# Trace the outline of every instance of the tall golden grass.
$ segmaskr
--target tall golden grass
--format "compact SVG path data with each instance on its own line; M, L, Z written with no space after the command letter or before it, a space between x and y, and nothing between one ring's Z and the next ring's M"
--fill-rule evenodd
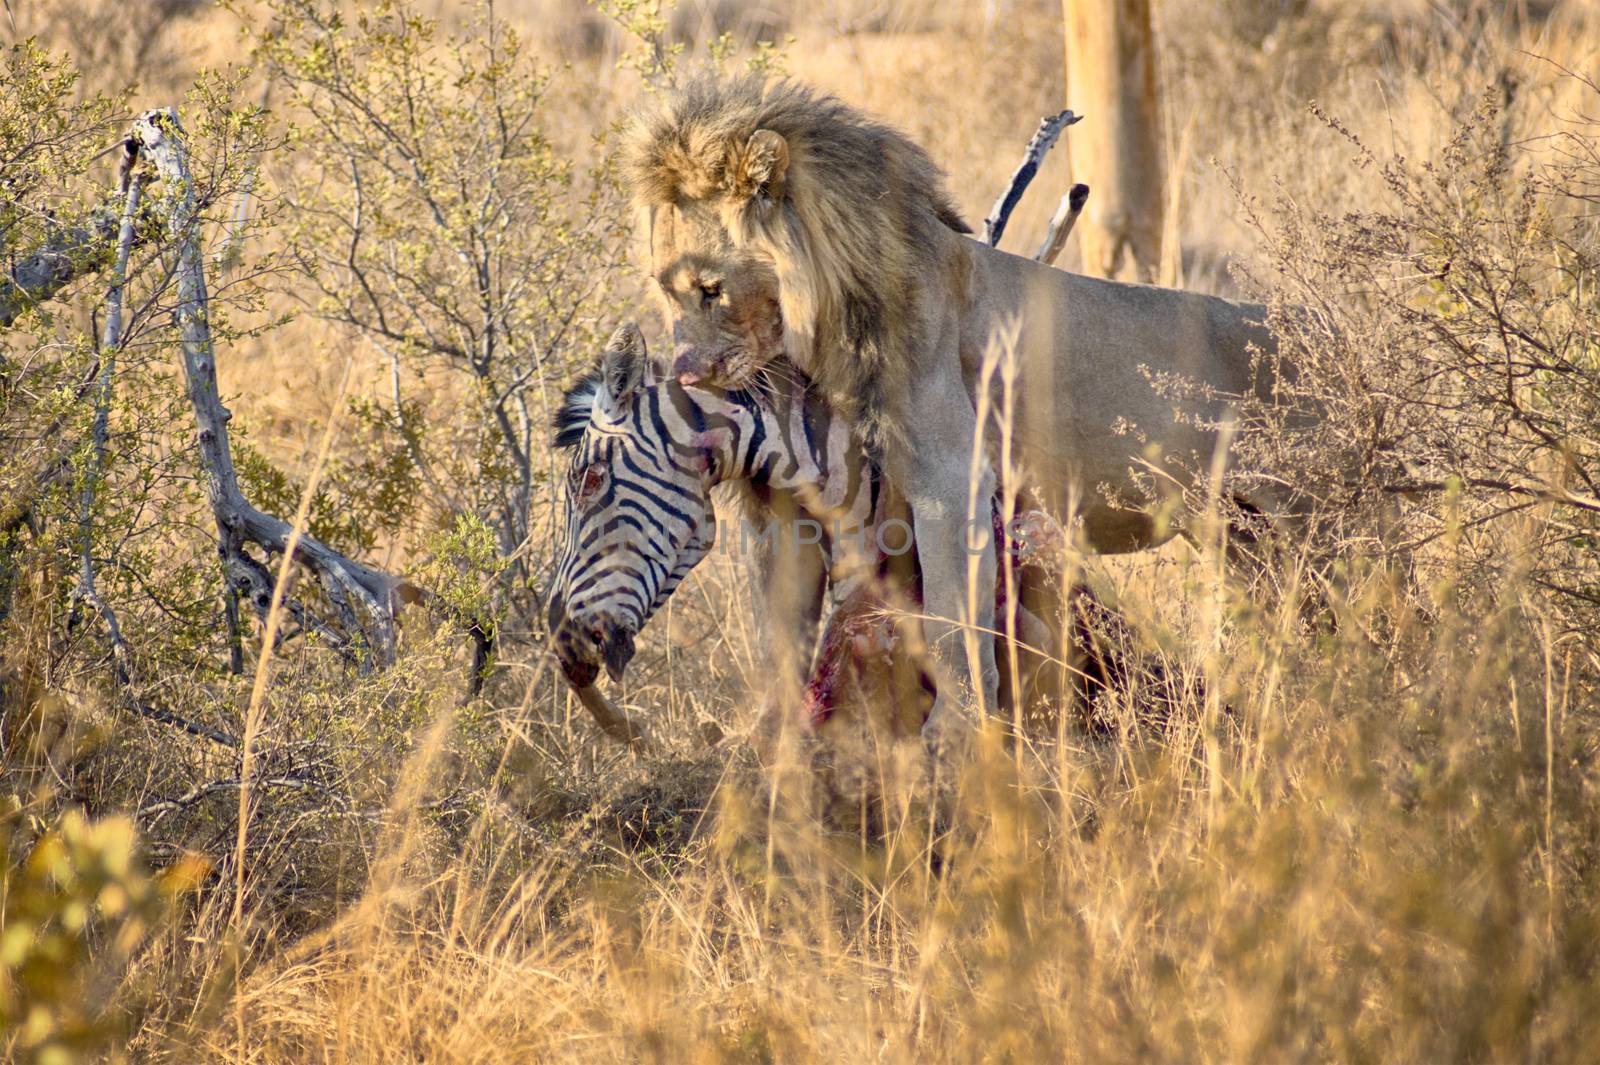
M1592 633L1563 630L1509 554L1491 586L1460 581L1459 526L1431 545L1422 593L1389 571L1352 565L1315 622L1298 610L1301 569L1288 564L1287 590L1267 605L1226 577L1218 537L1133 560L1075 560L1125 615L1128 658L1157 664L1167 684L1136 678L1101 697L1094 733L1064 714L1017 739L986 729L947 824L928 807L909 751L882 751L881 786L851 806L822 793L802 759L758 768L744 746L770 655L744 585L744 559L718 551L647 630L622 700L667 740L668 753L642 762L606 745L533 655L508 654L487 698L464 706L452 635L415 624L393 672L353 679L300 652L223 694L249 707L246 751L317 741L332 750L315 789L241 788L221 807L138 814L156 862L186 849L212 854L219 875L168 919L123 968L107 1003L127 1034L104 1052L138 1060L272 1062L1211 1060L1579 1061L1600 1058L1600 730L1594 698L1600 660ZM1309 96L1385 151L1425 156L1503 69L1525 80L1512 118L1521 137L1581 99L1534 56L1594 70L1592 5L1576 2L1530 15L1520 6L1287 4L1285 19L1257 33L1255 5L1211 1L1161 6L1173 159L1170 273L1197 288L1232 289L1226 263L1253 250L1230 184L1339 214L1366 194L1347 147L1303 113ZM833 0L819 7L774 1L758 11L696 6L705 25L787 32L786 68L904 126L947 168L964 211L980 218L1039 114L1061 106L1059 7L1041 0L938 5ZM304 322L233 353L221 369L241 422L261 425L263 446L312 475L340 444L327 427L333 370L303 353L348 341ZM599 130L640 91L613 63L618 45L571 4L527 2L498 9L574 66L558 80L575 130ZM153 725L131 725L88 703L75 712L112 723L85 786L105 808L154 811L141 769L175 742ZM148 93L237 48L228 15L204 10L169 30L170 69L142 69ZM1011 223L1018 248L1034 244L1055 199L1037 191ZM13 0L24 25L69 39L67 16ZM189 757L201 778L238 771L207 751ZM1063 160L1042 171L1040 189L1065 188Z
M1174 664L1203 678L1155 730L1141 720L1140 692L1124 691L1106 708L1110 735L1090 740L1068 730L1008 752L996 729L963 781L956 830L935 842L914 789L887 788L861 818L821 816L799 765L760 778L732 763L643 765L587 810L555 820L535 847L507 838L509 817L486 805L449 846L430 822L429 796L445 774L452 707L440 709L410 757L370 848L365 885L328 925L277 949L268 898L250 908L267 926L237 987L238 1028L201 1009L175 1019L162 1035L235 1060L890 1060L1287 1058L1583 1060L1597 1047L1594 964L1592 713L1574 701L1573 667L1585 648L1512 603L1469 631L1454 617L1419 619L1377 578L1335 604L1340 628L1308 634L1289 608L1268 614L1235 597L1204 562L1174 579L1196 611ZM173 952L219 950L182 943L174 929Z

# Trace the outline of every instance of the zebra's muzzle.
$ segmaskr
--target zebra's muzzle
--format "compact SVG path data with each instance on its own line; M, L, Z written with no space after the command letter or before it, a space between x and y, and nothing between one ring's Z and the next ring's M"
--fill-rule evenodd
M627 665L635 653L634 632L626 626L609 623L600 648L607 672L613 682L620 681Z
M619 681L635 651L635 631L632 625L614 618L599 618L591 620L572 619L557 632L556 649L564 674L575 687L582 688L594 684L602 665L613 681Z

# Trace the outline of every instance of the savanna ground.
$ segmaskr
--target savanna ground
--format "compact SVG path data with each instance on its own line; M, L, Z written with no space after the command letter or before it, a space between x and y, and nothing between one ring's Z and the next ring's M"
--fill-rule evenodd
M652 724L667 750L639 759L607 743L544 664L537 594L555 546L549 404L621 319L644 317L607 137L646 86L703 63L787 70L886 117L929 148L970 220L981 220L1039 118L1064 104L1060 6L1041 0L648 5L541 2L345 7L282 0L214 6L177 0L9 0L0 29L11 43L0 110L7 252L104 198L113 160L89 161L144 106L181 103L203 188L220 373L247 493L354 557L407 574L436 595L407 613L396 664L362 673L293 625L270 656L248 614L233 648L172 328L168 249L136 253L103 464L90 470L105 276L79 280L6 331L0 381L1 505L24 496L23 461L56 439L85 442L0 543L4 890L0 902L0 1045L17 1060L330 1061L1593 1060L1600 1057L1600 812L1596 686L1600 679L1600 332L1596 328L1600 10L1587 3L1157 3L1170 170L1168 282L1312 307L1283 341L1303 367L1296 397L1325 413L1319 429L1262 409L1239 444L1321 502L1338 563L1310 613L1287 560L1274 597L1223 576L1215 529L1142 559L1071 561L1121 613L1125 677L1098 698L1094 729L1069 712L979 743L951 834L935 841L915 789L889 789L867 829L815 801L797 767L757 767L745 744L772 662L735 553L720 549L647 629L619 702ZM1058 149L1012 221L1005 246L1031 252L1071 170ZM120 678L102 627L73 600L85 525L102 597L118 611L131 665ZM246 753L128 711L128 687L144 701L246 741ZM497 622L497 657L475 697L463 617Z

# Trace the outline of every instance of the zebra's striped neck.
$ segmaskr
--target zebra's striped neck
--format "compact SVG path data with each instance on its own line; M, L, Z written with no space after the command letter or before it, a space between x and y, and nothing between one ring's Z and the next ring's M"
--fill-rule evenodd
M755 388L727 392L690 388L683 391L702 410L703 440L713 453L712 470L713 482L748 480L754 487L794 492L813 516L845 519L857 524L869 522L878 497L879 477L847 419L840 418L796 376L779 375Z

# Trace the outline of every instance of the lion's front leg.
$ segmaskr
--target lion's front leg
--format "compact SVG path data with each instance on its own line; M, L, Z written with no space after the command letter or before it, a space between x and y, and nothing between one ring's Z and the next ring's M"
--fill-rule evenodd
M802 543L795 523L801 512L793 498L784 493L773 498L771 515L755 539L755 586L758 614L766 620L767 644L772 653L767 689L756 727L757 745L771 745L788 722L795 719L794 709L804 687L815 647L829 577L826 557L818 544Z
M936 665L938 693L923 734L934 754L943 754L961 743L976 721L977 707L992 711L997 704L998 677L994 651L996 567L990 507L996 478L987 460L980 462L974 486L972 461L978 419L953 348L916 373L903 392L907 404L899 409L900 445L885 448L884 460L890 476L908 498L922 576L926 635Z

